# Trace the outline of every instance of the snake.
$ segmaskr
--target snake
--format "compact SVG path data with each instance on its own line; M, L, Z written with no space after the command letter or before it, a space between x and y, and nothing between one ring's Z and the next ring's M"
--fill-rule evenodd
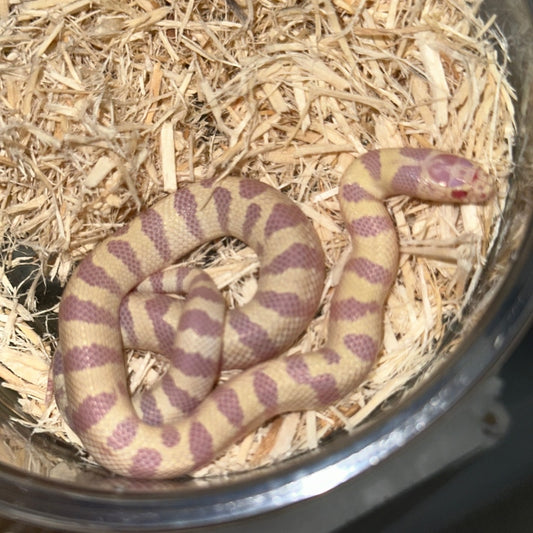
M361 383L374 364L381 350L384 308L400 262L397 230L384 201L392 195L405 195L432 202L483 203L495 193L487 172L469 159L430 148L401 148L372 150L353 160L344 172L338 186L338 202L351 246L328 308L327 338L324 343L308 353L284 354L317 313L324 289L325 262L321 244L313 225L298 206L282 192L258 180L244 176L204 179L183 186L154 204L94 248L77 266L66 285L59 308L59 340L53 363L54 392L59 409L90 455L103 467L116 474L132 478L161 479L182 476L210 462L239 439L281 413L325 408L344 398ZM256 252L260 266L255 294L247 304L230 308L206 272L177 262L202 244L230 235L244 242ZM169 368L159 383L132 399L124 353L127 346L151 349L165 355ZM242 367L242 371L224 383L218 383L219 371Z

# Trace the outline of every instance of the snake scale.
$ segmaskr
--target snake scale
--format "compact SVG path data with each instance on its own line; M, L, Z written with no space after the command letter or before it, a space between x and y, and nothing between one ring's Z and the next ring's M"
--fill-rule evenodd
M55 396L60 410L85 447L101 465L118 474L138 478L168 478L184 474L214 459L228 446L275 415L290 411L322 408L341 399L358 385L372 366L380 350L384 303L397 272L399 251L396 231L383 200L392 195L406 195L438 202L480 203L490 197L493 191L486 174L467 159L429 149L402 148L371 151L356 159L344 173L339 188L339 203L352 248L331 301L327 342L315 352L274 358L293 343L315 313L322 293L325 267L321 245L312 226L296 205L276 190L253 179L229 178L192 183L163 199L99 245L80 263L68 282L60 306L59 344L53 364ZM261 266L256 295L247 305L226 312L224 300L205 273L185 267L165 268L201 244L229 234L249 244L257 253ZM151 349L167 356L170 370L152 390L147 391L134 401L130 398L123 352L125 346ZM225 384L216 386L220 368L246 368ZM173 290L184 296L180 301L170 294Z

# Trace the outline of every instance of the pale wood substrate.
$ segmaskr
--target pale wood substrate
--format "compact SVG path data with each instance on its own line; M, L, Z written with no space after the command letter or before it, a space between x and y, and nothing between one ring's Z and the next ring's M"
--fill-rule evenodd
M497 181L498 196L487 206L435 206L399 197L388 202L399 229L402 252L400 272L386 309L383 355L365 382L350 397L323 412L292 413L278 418L232 447L224 456L194 475L214 475L264 466L312 448L335 428L359 426L377 408L381 409L433 372L446 355L436 353L449 321L459 320L483 268L483 261L498 230L511 165L514 130L514 94L506 78L507 48L492 19L483 23L477 15L480 2L460 0L321 1L181 1L143 0L116 2L101 0L0 0L0 216L4 245L29 244L35 251L44 277L66 281L74 265L105 236L165 194L192 180L238 173L269 183L295 200L316 225L327 257L328 274L321 311L292 352L317 347L327 334L329 299L341 272L347 243L336 199L338 179L353 157L377 147L432 146L462 154L479 162ZM36 334L32 321L37 312L32 292L22 296L3 274L0 298L0 378L19 395L19 409L32 417L34 432L46 432L77 446L78 440L46 399L47 374L56 339ZM254 294L258 265L253 250L227 240L204 247L186 260L205 267L226 294L230 305L239 305ZM3 460L49 475L74 478L77 473L47 457L28 457L24 449L5 441L0 452ZM138 354L130 360L132 390L156 380L165 364L150 354ZM28 424L14 409L13 420Z

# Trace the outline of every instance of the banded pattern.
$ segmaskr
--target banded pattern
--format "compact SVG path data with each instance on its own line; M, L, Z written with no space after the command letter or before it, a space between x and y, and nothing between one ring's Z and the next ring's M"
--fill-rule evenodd
M54 363L56 400L67 420L94 458L108 469L128 477L166 478L182 474L210 461L227 446L274 415L287 411L319 408L335 402L353 390L370 369L381 347L383 305L398 268L398 247L395 229L382 200L397 193L443 202L483 202L493 193L483 171L463 158L431 150L406 148L367 152L347 169L340 184L339 203L353 247L332 300L326 345L316 352L269 359L292 343L316 310L324 278L324 263L320 246L312 227L299 210L281 194L257 181L233 178L190 185L169 196L139 216L131 224L98 246L79 266L68 283L60 308L60 340ZM225 313L221 299L205 274L179 267L165 273L162 269L200 244L228 233L248 242L257 252L262 265L256 297L243 308ZM170 359L170 371L155 389L144 394L135 407L128 393L123 344L161 351ZM219 368L248 368L227 383L213 388ZM174 290L187 294L182 304L165 294Z

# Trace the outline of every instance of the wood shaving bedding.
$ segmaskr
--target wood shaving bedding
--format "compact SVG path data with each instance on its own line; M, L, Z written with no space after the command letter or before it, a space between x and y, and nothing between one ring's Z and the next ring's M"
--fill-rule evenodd
M102 239L160 197L193 180L239 173L268 183L293 198L314 223L326 253L328 273L321 310L292 353L316 347L327 334L328 301L339 276L347 243L336 197L338 180L353 158L372 148L406 146L439 147L477 160L497 180L498 196L487 206L436 206L396 197L387 203L397 223L402 251L399 275L386 309L383 353L367 380L352 395L324 412L293 413L279 417L232 447L219 460L197 472L197 476L214 475L264 466L320 445L320 440L339 428L355 428L431 374L447 356L437 353L451 322L461 319L493 240L507 189L506 177L511 167L514 132L514 93L506 78L507 46L491 19L483 22L477 15L480 2L463 0L391 1L208 1L5 0L0 2L0 219L4 245L0 300L0 378L19 395L12 419L78 447L79 442L47 401L47 376L55 335L35 329L37 319L57 313L57 303L36 302L34 291L11 284L12 251L22 244L31 248L42 278L64 284L75 264ZM193 252L185 261L205 267L233 305L240 305L254 295L258 265L253 251L229 238ZM134 390L158 379L165 363L151 354L130 354L131 386ZM25 461L23 466L52 474L54 461ZM6 461L17 462L15 451Z

